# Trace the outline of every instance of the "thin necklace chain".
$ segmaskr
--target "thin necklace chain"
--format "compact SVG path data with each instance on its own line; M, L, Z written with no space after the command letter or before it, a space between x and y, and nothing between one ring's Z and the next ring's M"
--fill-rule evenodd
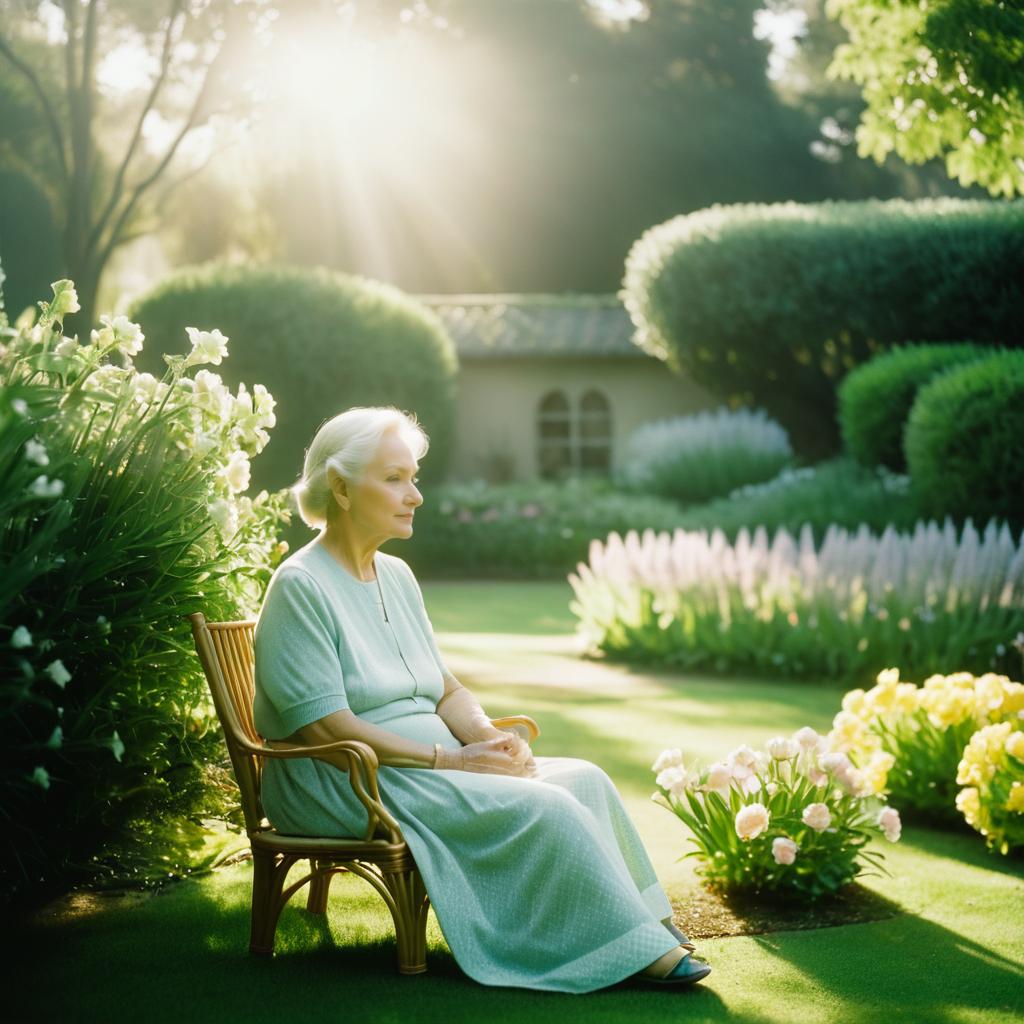
M407 661L402 650L393 626L390 622L384 600L380 582L380 574L377 569L376 562L374 562L376 580L385 622L389 625L400 657L410 675L413 679L414 685L414 690L413 695L418 697L418 681Z

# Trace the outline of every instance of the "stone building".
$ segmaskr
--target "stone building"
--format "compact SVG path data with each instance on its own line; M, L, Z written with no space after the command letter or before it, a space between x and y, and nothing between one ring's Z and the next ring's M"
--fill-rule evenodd
M620 301L614 296L570 295L481 295L420 295L415 297L439 315L453 340L461 363L455 452L449 475L450 480L481 478L494 482L592 474L613 475L622 463L627 438L636 427L652 420L697 412L720 404L695 384L670 372L662 362L646 354L632 342L633 325Z

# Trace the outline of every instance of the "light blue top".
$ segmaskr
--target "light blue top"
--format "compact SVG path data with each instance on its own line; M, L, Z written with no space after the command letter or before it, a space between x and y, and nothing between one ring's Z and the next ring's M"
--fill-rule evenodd
M255 632L256 670L255 728L268 739L285 739L304 726L338 710L348 709L376 725L407 714L434 712L444 692L444 666L416 577L403 559L377 551L374 560L378 580L362 581L351 574L321 545L315 541L301 549L279 567L268 589Z

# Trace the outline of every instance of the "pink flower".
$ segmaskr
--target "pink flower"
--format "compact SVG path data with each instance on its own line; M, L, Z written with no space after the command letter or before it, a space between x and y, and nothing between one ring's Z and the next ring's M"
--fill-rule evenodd
M889 807L885 807L879 813L877 821L879 826L883 829L886 839L891 842L895 842L899 840L901 832L901 820L898 812L895 808Z
M831 824L831 814L826 804L818 802L807 805L802 814L802 821L811 828L820 832L825 830Z
M794 862L798 847L796 843L791 839L787 837L777 837L773 840L772 847L772 854L775 862L781 865L789 865Z
M735 829L738 836L744 840L754 839L768 828L770 816L769 812L763 804L754 803L742 808L735 817Z

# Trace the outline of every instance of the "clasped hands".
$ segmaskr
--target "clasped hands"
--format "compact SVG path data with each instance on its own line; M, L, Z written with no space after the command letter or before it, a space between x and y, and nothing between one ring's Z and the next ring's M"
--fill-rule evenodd
M499 730L495 736L484 740L473 742L454 750L439 748L436 769L443 769L531 777L537 773L531 748L518 734Z

